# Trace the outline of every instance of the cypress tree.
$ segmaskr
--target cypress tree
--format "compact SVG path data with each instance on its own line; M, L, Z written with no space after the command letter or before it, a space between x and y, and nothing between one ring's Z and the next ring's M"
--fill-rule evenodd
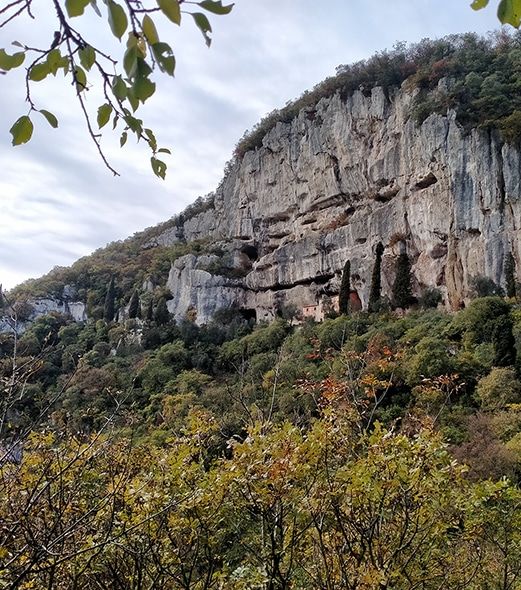
M407 252L402 252L398 258L396 266L396 274L392 289L392 296L395 307L402 308L408 308L412 301L411 282L411 267L409 258Z
M494 365L500 367L512 366L515 365L516 357L515 339L513 333L513 323L509 315L505 315L500 317L496 320L494 330L492 336L492 341L494 349Z
M140 308L140 303L139 296L137 290L134 290L134 291L131 298L129 303L128 314L131 319L138 317Z
M375 262L371 279L371 285L368 305L368 309L370 312L374 312L378 311L381 295L381 266L384 249L382 244L378 242L375 252Z
M167 306L165 297L161 297L158 303L154 313L154 318L155 322L159 325L163 325L169 322L170 316Z
M147 307L145 319L150 322L151 321L154 319L153 306L153 301L154 300L150 299Z
M345 262L343 270L340 289L339 296L339 308L340 314L344 315L348 315L349 311L350 293L351 289L350 284L350 262L349 260Z
M515 262L512 252L509 252L505 258L505 271L506 293L507 297L512 298L516 297Z
M104 305L104 312L103 317L106 322L110 322L114 320L115 312L115 292L114 277L112 276L109 283L106 294Z

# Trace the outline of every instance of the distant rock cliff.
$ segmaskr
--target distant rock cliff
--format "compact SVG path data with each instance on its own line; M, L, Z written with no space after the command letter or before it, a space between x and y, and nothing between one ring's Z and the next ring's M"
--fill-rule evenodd
M188 254L173 261L166 285L172 295L167 307L177 320L188 317L203 325L222 307L239 306L249 318L269 319L286 306L298 310L323 302L325 297L338 294L342 269L346 260L351 260L352 302L367 309L376 246L380 241L385 247L382 264L382 295L390 296L398 253L406 247L412 264L414 294L419 295L430 286L439 289L448 308L458 309L470 295L472 277L484 276L504 285L504 255L511 250L520 268L521 179L521 151L502 142L498 132L479 129L466 132L456 120L456 113L432 114L420 126L410 117L416 91L409 91L406 81L400 89L386 93L381 87L356 91L344 101L339 94L320 100L314 108L305 108L289 123L277 123L265 136L260 147L233 162L211 201L190 208L176 220L152 231L137 251L200 240L212 246L201 254ZM66 313L79 320L84 319L86 308L68 297L65 302L43 300L40 305L47 310L67 304ZM148 280L146 291L161 286ZM448 82L443 78L437 88L441 92ZM119 318L126 317L122 308Z
M520 151L500 141L496 133L479 129L466 134L450 111L446 116L430 115L420 127L410 117L412 94L402 89L387 97L382 88L374 88L368 96L359 90L344 102L338 95L320 101L314 109L305 109L289 124L278 123L265 137L261 148L248 153L232 167L216 193L212 206L155 238L163 244L207 238L218 243L242 278L228 278L208 269L207 262L190 254L174 262L167 284L173 296L168 309L179 319L190 312L200 324L206 322L217 308L233 304L256 311L257 319L268 318L283 305L303 306L313 304L324 294L337 294L344 261L351 260L352 285L363 306L367 306L376 243L382 242L385 247L382 269L383 294L389 296L398 249L405 243L411 259L415 294L430 286L439 288L448 307L457 308L469 295L471 277L484 276L502 284L505 253L510 250L520 260L521 191L520 186Z

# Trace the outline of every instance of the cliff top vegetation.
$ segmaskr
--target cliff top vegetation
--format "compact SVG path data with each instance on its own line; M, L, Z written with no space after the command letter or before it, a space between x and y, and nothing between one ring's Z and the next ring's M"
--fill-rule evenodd
M302 109L314 109L320 100L339 94L344 101L358 89L368 95L374 87L381 87L390 95L405 82L411 91L418 92L412 115L421 123L431 112L443 113L455 108L459 122L469 128L478 126L499 128L507 141L518 141L521 136L521 100L519 90L521 66L521 34L517 31L512 34L502 31L482 37L474 33L452 35L436 40L425 39L414 44L397 43L393 49L380 52L367 59L348 65L337 66L336 75L324 80L295 100L268 114L252 129L246 132L235 147L235 156L241 158L246 152L261 147L264 136L278 123L289 124ZM439 81L444 78L450 79L450 85L436 93Z

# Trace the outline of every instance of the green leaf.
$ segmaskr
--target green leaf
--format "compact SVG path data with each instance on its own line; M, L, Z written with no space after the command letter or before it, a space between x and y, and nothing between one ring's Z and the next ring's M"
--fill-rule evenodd
M80 62L84 68L88 71L91 69L95 62L96 58L96 53L93 47L86 45L85 47L79 50L79 54Z
M36 64L30 69L29 74L29 79L32 81L40 81L46 78L46 77L50 72L49 64L46 62Z
M113 34L119 39L121 39L126 30L128 25L128 21L127 16L123 8L113 0L108 0L109 20L109 24Z
M154 174L159 177L165 180L167 166L166 163L154 157L151 157L151 164Z
M198 3L200 7L212 13L219 15L225 15L230 13L234 5L233 3L229 5L223 5L221 0L215 1L217 0L204 0Z
M124 55L123 63L124 69L126 73L129 78L133 79L137 73L138 65L138 51L135 45L127 49Z
M100 129L107 124L109 120L112 113L112 106L107 103L102 105L98 108L97 117L97 124Z
M173 22L179 26L181 22L181 13L180 6L178 0L157 0L157 3L161 11Z
M156 151L159 153L165 153L171 155L171 151L169 149L165 148L161 148Z
M505 24L509 24L518 29L521 25L521 0L501 0L498 9L498 17L501 23Z
M192 16L197 26L200 30L203 36L208 47L211 45L211 39L208 33L212 32L212 28L208 19L203 13L191 13Z
M144 132L145 134L148 139L151 149L155 152L157 148L157 142L154 134L151 129L145 127Z
M136 118L131 115L126 115L124 118L125 122L130 130L134 132L138 137L142 134L143 130L142 125L142 120Z
M21 47L19 48L25 49L24 45L17 41L13 41L12 44L14 46Z
M18 52L12 55L7 54L4 49L0 49L0 70L8 71L21 65L22 65L25 59L25 52Z
M139 99L135 96L135 92L133 87L129 87L128 90L127 99L130 104L133 111L137 110L139 106Z
M62 56L60 51L57 47L49 52L46 62L50 73L56 76L57 72L61 67L65 69L69 66L69 61L66 56Z
M58 127L58 121L55 115L47 110L41 109L39 111L46 119L51 126L51 127L56 128Z
M74 80L76 84L76 88L78 93L84 91L87 85L87 79L85 71L80 67L76 65L74 72Z
M160 43L152 44L152 51L160 69L165 72L171 76L175 75L174 74L176 62L171 47L166 43Z
M127 96L127 87L123 80L120 76L114 76L112 84L112 91L115 97L120 101L124 100Z
M154 23L151 17L147 14L143 17L142 26L142 30L145 37L150 45L155 44L159 42L159 37Z
M155 93L156 85L148 77L142 76L137 76L134 82L133 87L133 93L135 97L143 103Z
M67 12L70 17L74 17L81 16L84 12L86 7L90 2L90 0L66 0L65 4Z
M123 147L127 141L128 135L126 131L125 131L121 134L120 141L120 147Z
M488 5L489 1L490 0L474 0L471 5L471 9L472 8L475 10L479 10L484 8Z
M20 117L13 125L10 130L10 132L12 135L12 145L14 146L26 143L31 139L33 131L33 124L29 116L25 115Z

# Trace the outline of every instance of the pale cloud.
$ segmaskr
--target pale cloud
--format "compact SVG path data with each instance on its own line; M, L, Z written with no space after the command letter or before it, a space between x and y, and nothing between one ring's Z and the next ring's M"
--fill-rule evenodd
M56 265L65 265L112 240L119 239L168 218L198 197L214 189L239 137L269 111L281 106L333 73L337 65L368 57L375 51L391 47L397 40L411 41L469 30L483 33L498 26L492 9L475 14L464 0L322 0L237 0L234 11L227 17L213 17L214 43L209 51L195 27L188 21L179 29L167 25L160 33L171 37L178 61L175 80L161 80L157 94L143 109L142 117L156 131L160 143L173 149L166 182L159 181L151 174L147 150L130 142L128 148L121 151L116 138L104 138L105 151L122 177L115 178L104 168L86 134L85 125L77 109L72 88L57 83L38 87L35 94L42 106L58 114L60 129L52 131L44 120L38 120L34 138L27 146L11 148L7 129L26 108L23 104L24 93L17 74L2 77L2 115L0 119L0 282L11 287L22 280L41 274ZM32 23L20 23L8 31L1 31L0 47L17 38L22 39ZM42 39L54 29L50 17L43 12L43 24L37 33ZM102 30L94 16L85 26L101 37ZM87 99L94 108L101 102L93 91Z

